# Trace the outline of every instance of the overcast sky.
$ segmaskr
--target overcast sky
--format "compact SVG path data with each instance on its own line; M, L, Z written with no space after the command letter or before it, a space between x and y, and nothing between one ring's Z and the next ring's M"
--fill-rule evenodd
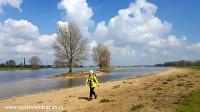
M88 47L90 49L98 43L103 43L109 46L111 53L111 65L128 65L151 64L162 63L166 61L171 61L184 59L195 60L200 59L200 21L199 23L200 17L200 1L198 0L0 0L0 64L10 59L15 59L18 63L22 62L24 57L28 60L30 57L35 55L40 57L44 64L53 64L54 58L54 52L51 46L52 43L56 37L57 24L58 24L72 20L77 24L84 35L85 38L88 38ZM85 62L85 65L93 65L91 58Z

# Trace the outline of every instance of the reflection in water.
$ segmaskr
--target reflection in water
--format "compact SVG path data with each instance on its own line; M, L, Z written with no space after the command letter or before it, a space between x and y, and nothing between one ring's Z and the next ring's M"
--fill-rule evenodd
M68 85L70 88L73 84L73 79L69 79L68 81Z
M63 73L69 71L66 69L47 69L45 70L40 70L36 71L26 70L21 71L17 70L13 71L0 71L0 99L4 99L9 98L15 96L19 96L37 93L46 91L51 90L55 90L63 88L67 88L85 84L85 78L69 79L58 80L56 79L48 79L45 77L51 76L57 74ZM110 71L104 71L109 75L98 77L99 82L104 82L112 80L116 80L125 79L143 74L160 71L165 69L166 68L152 67L131 67L127 69L112 70ZM95 68L88 68L73 69L76 71L89 70Z

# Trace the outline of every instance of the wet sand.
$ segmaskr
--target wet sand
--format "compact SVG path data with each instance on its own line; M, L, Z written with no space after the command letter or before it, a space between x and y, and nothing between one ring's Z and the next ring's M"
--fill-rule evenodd
M50 91L45 93L41 93L27 96L19 97L15 97L5 100L0 100L0 112L4 112L8 111L15 112L61 112L118 112L140 111L138 112L170 112L174 110L181 101L193 92L200 89L200 71L193 70L189 69L177 68L171 68L166 71L152 74L148 74L150 75L131 79L116 81L112 81L104 83L100 83L100 87L97 87L95 91L98 95L98 98L91 101L88 100L89 88L84 86L75 87L66 89L62 89L57 91ZM53 106L63 106L63 109L54 109L56 108L40 110L40 109L35 110L29 109L31 110L15 109L5 109L5 106L25 106L23 105L38 106L44 105Z

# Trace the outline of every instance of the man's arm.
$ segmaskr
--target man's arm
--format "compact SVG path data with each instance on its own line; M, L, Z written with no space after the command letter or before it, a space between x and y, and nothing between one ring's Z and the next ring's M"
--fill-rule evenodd
M99 83L95 75L94 78L94 79L97 85L99 85Z
M85 83L87 84L89 80L89 78L87 78Z

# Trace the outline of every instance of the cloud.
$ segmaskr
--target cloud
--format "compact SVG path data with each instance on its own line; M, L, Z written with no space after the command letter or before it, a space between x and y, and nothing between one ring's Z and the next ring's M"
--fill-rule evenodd
M113 62L118 60L122 57L127 57L127 59L132 59L130 58L136 57L142 61L141 57L151 57L155 59L162 57L162 59L166 59L166 57L169 57L169 52L162 53L165 51L170 51L170 57L173 57L173 52L185 52L181 50L187 46L187 38L183 36L184 37L178 37L171 33L173 28L172 24L166 21L167 20L162 20L158 17L156 15L157 10L157 6L145 0L137 0L134 2L130 3L129 7L124 9L120 9L117 15L113 16L108 22L102 21L98 23L94 27L94 21L90 18L92 18L93 14L92 8L88 6L87 0L63 0L58 4L58 8L64 10L66 15L65 21L71 20L77 23L86 36L90 38L90 47L95 45L98 43L103 43L108 45L113 56L119 58L115 58ZM94 28L94 31L89 30L90 28ZM144 62L148 64L148 60ZM91 52L91 47L90 50Z
M184 41L184 39L180 39L175 36L170 34L171 28L172 30L172 26L169 22L160 20L159 18L155 16L155 14L157 10L157 6L148 2L145 0L136 0L135 3L131 3L128 8L119 10L117 15L113 17L109 20L108 24L106 25L104 21L101 22L97 24L96 31L94 32L94 36L103 40L111 39L118 42L120 42L115 45L121 46L128 45L132 46L137 45L147 45L151 47L170 47L179 46L183 45Z
M0 34L1 32L0 38L1 42L0 51L4 53L0 57L1 58L5 58L5 57L9 58L13 58L17 59L25 57L29 58L34 55L40 56L42 58L47 58L51 60L52 62L53 58L53 50L51 47L51 45L53 41L55 38L56 34L48 35L41 35L39 32L38 27L34 25L30 22L26 20L20 20L8 19L1 23L0 24Z
M170 48L177 47L182 47L186 46L186 37L183 36L182 38L178 38L174 35L169 35L165 38L159 38L161 37L154 39L156 40L149 41L148 44L150 47L163 48L169 48L172 47Z
M8 6L15 8L16 8L20 11L22 11L22 9L20 7L23 1L24 0L0 0L0 14L4 13L3 7Z
M200 46L200 42L198 43L197 43L187 46L187 50L192 51L199 52Z
M59 3L58 4L58 8L64 10L66 15L65 20L74 21L79 27L84 34L85 35L87 36L91 34L89 32L90 26L91 28L94 24L94 21L90 18L93 16L93 12L91 8L89 7L87 2L85 1L87 0L63 0Z
M167 20L162 20L158 17L156 15L157 10L157 6L145 0L137 0L134 2L130 3L129 7L124 9L119 10L117 15L113 16L107 23L104 21L97 23L95 31L92 34L95 39L99 42L106 42L112 40L113 42L113 46L123 49L128 49L128 51L134 51L138 53L133 55L139 59L142 64L143 60L141 57L149 57L147 61L144 62L145 63L152 63L151 58L153 59L153 57L156 64L156 59L162 58L160 60L169 58L171 59L175 58L172 56L178 53L179 53L184 55L185 49L187 45L187 39L185 36L179 37L171 33L171 32L173 28L172 24L166 21ZM177 55L178 58L182 58L181 56ZM164 54L163 51L166 51ZM114 51L111 52L115 52L115 49Z

